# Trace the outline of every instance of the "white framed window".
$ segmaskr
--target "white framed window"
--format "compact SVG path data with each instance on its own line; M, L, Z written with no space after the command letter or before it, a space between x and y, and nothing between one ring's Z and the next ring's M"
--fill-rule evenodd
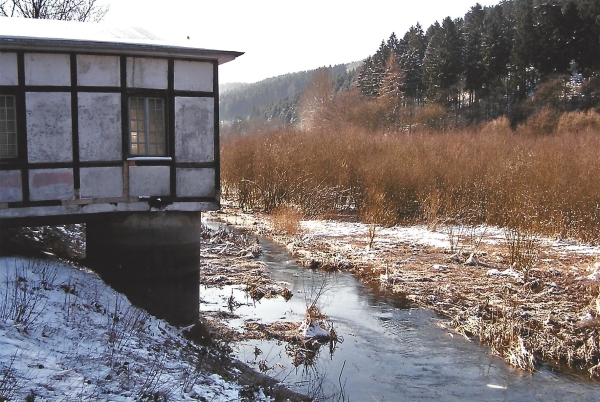
M130 156L166 156L167 147L166 142L165 117L165 102L163 98L141 97L130 97L129 102L130 140Z
M18 157L16 119L16 103L14 95L0 95L0 159L7 158L14 158Z

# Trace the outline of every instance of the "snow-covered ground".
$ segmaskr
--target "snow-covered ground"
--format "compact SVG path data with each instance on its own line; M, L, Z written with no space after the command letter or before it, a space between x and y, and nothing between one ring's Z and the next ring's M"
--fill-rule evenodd
M449 250L451 246L470 246L478 242L489 244L500 244L506 241L505 231L499 227L481 226L472 227L466 226L441 226L435 229L431 229L423 225L411 226L375 227L373 243L382 248L395 246L399 243L423 245ZM301 226L306 239L324 240L339 247L351 248L353 240L359 239L369 242L369 231L373 229L370 224L322 220L301 221ZM600 255L600 246L588 245L568 240L545 238L540 238L540 246L550 248L557 252L569 252L584 255Z
M0 401L61 401L102 400L119 401L150 400L154 401L179 400L237 401L249 398L255 400L268 400L260 390L249 390L234 382L225 381L222 377L199 370L205 355L211 352L185 339L179 330L131 305L126 298L109 287L93 272L61 262L3 257L0 261Z

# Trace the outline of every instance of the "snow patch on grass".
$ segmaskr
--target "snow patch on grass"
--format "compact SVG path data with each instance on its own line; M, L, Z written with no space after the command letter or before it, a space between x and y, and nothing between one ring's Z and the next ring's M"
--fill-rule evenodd
M236 401L244 399L244 388L236 383L226 381L218 375L200 372L197 368L205 350L185 339L177 329L130 304L126 297L116 292L91 271L59 262L21 258L0 258L0 400L16 401L25 399L38 401L95 400L127 401L140 400L184 400ZM260 390L252 399L257 400L268 400Z

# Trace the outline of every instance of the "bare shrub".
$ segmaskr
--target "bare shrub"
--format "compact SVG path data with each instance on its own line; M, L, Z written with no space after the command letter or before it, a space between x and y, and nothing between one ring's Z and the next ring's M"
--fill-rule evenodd
M159 350L152 360L147 374L137 392L137 396L143 401L167 402L170 396L173 391L162 384L161 377L165 370L165 365L168 355L165 350Z
M556 132L564 134L567 133L572 134L586 132L596 133L600 132L600 114L592 110L586 112L576 111L563 114L559 117L556 129Z
M523 279L526 283L529 279L529 271L537 262L539 253L540 245L539 237L535 234L526 230L523 230L517 227L509 227L505 229L505 237L508 250L508 262L511 268L521 272L523 275Z
M502 116L498 118L483 124L480 130L482 134L491 135L508 135L512 133L512 129L511 128L509 118Z
M369 223L373 226L379 225L386 226L390 226L397 221L397 217L395 214L396 206L391 202L389 194L385 193L374 188L368 192L363 208L361 209L360 216L363 221Z
M524 125L519 126L517 129L517 133L532 135L547 135L552 133L557 129L560 114L554 110L546 107L545 107L527 119Z
M363 99L362 103L356 100L361 98L356 93L352 99L350 95L343 97L335 103L344 122L351 125L367 130L369 132L379 132L386 121L386 109L384 104L376 99Z
M437 229L438 225L443 219L441 219L442 205L442 196L440 191L436 189L426 196L423 202L423 206L424 218L427 225L429 229L434 231Z
M461 245L463 238L464 232L466 229L464 225L457 221L451 219L447 219L443 221L442 231L447 235L450 246L449 252L452 254L458 253L463 245Z
M131 339L138 333L142 331L150 315L145 311L136 307L127 304L126 300L119 296L115 300L114 310L107 315L108 319L108 357L111 368L118 357ZM124 310L123 306L127 306Z
M306 316L311 319L315 319L319 320L327 317L322 311L324 307L323 301L323 296L335 286L335 282L332 282L330 274L323 274L320 278L320 280L312 278L310 283L305 285L304 296L305 294Z
M0 401L8 401L13 400L17 391L21 388L17 377L15 374L15 370L13 367L17 357L16 352L10 359L10 360L6 366L4 362L0 362Z
M41 263L34 260L27 260L26 265L15 265L11 276L7 272L2 284L5 288L4 297L0 302L0 319L7 320L11 320L20 325L26 330L35 323L42 313L47 299L44 294L44 286L48 286L47 284L28 273L35 270L30 266Z
M377 226L373 224L369 226L368 231L368 247L371 248L373 247L374 241L376 234L376 232Z
M275 230L291 236L295 236L298 232L300 228L300 223L304 214L296 208L289 206L282 206L277 209L273 211L271 215L272 219L272 223Z
M416 118L417 123L427 130L436 131L443 131L452 128L452 119L451 119L443 106L436 104L429 104L421 109Z

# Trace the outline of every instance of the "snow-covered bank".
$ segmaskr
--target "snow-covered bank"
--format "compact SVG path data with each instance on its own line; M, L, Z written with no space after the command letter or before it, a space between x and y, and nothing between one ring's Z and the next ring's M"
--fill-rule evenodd
M213 350L198 346L184 338L179 330L131 305L126 298L109 287L95 274L85 269L54 261L1 257L0 262L0 401L20 401L25 400L48 401L95 400L126 401L141 400L165 401L170 400L206 400L215 401L270 400L259 387L247 387L202 369L208 359L219 360Z

